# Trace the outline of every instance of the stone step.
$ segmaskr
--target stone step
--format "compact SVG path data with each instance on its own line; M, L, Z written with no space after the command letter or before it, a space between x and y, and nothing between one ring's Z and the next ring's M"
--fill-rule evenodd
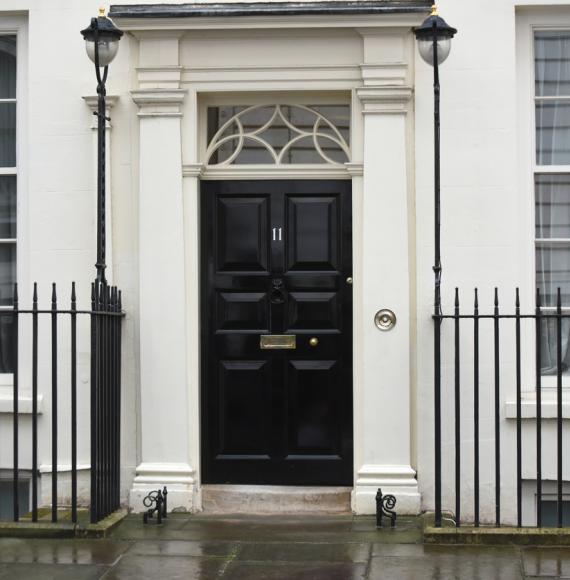
M281 486L227 485L212 485L202 485L202 505L205 513L220 514L312 514L351 514L351 509L350 495L353 488L345 487L305 487Z

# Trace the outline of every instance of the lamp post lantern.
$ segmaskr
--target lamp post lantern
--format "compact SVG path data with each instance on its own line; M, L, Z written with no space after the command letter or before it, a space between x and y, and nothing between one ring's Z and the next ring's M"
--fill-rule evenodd
M105 271L106 267L106 231L105 227L106 215L105 186L106 176L105 142L106 136L105 132L106 114L106 81L108 73L108 67L118 52L119 42L123 32L114 26L111 20L105 16L105 10L101 7L98 18L92 18L89 26L80 32L85 40L87 54L95 66L97 82L98 107L95 113L98 119L97 185L97 259L96 266L98 283L106 283Z
M433 67L434 75L434 181L434 238L435 256L433 269L435 278L434 289L434 399L435 412L434 414L435 430L434 440L435 446L435 527L441 527L441 317L441 278L442 274L440 233L441 229L440 176L440 96L439 65L443 63L449 55L451 47L451 40L458 31L450 26L438 15L437 8L434 4L430 16L418 27L414 31L418 44L419 53L423 60Z

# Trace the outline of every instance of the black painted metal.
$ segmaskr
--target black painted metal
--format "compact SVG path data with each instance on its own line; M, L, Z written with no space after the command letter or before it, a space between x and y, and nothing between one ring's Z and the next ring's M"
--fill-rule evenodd
M38 308L38 296L37 283L34 283L33 292L32 321L32 483L32 521L36 522L38 518L38 406L37 402L38 396L38 316L37 312Z
M51 480L52 486L52 522L57 522L57 491L58 469L58 386L57 381L58 377L57 364L57 303L56 284L54 283L52 287L51 337L51 368L52 374L51 389L52 397L51 401L52 435L51 446L52 444L52 476Z
M13 518L16 523L19 519L19 386L18 335L19 337L18 327L19 323L18 318L18 287L15 283L13 293L13 341L14 357L13 380Z
M198 3L168 4L152 4L114 5L110 7L109 16L113 18L188 18L211 17L265 16L340 15L363 14L420 13L425 13L432 4L432 0L357 0L359 1L311 2L251 2L202 4Z
M75 282L72 283L71 304L71 308L72 312L71 317L71 484L72 522L77 523L77 315L75 312L77 308L76 299L76 291Z
M455 289L453 314L434 316L434 323L440 325L447 320L453 320L454 382L455 411L453 415L456 453L455 457L456 515L456 527L462 523L458 486L461 482L460 462L462 441L460 437L461 423L460 411L461 389L460 373L461 363L460 325L462 320L473 320L473 335L474 451L474 472L473 493L474 499L473 522L476 527L480 525L480 463L481 459L480 436L480 387L485 384L480 382L480 325L487 321L492 324L491 328L493 339L488 348L492 351L493 417L494 436L491 442L495 481L494 489L495 527L502 526L502 501L511 499L501 495L503 478L501 456L503 437L510 438L510 431L501 432L501 393L508 383L505 376L508 365L501 366L502 333L501 328L514 329L515 366L513 379L516 390L516 432L512 441L516 447L516 521L518 528L523 526L523 485L522 378L522 326L524 320L534 327L535 350L536 410L536 526L542 527L543 476L542 471L542 388L541 359L543 325L551 319L555 325L557 405L556 422L556 445L557 525L562 528L563 504L563 460L562 365L562 319L570 319L570 312L562 309L561 289L557 290L555 311L543 310L540 291L536 290L536 306L533 314L522 314L519 288L515 290L514 314L502 313L499 306L499 293L496 287L493 294L493 314L480 314L479 309L479 294L476 288L474 294L474 308L472 314L461 314L459 306L459 290ZM491 450L487 453L491 460ZM507 473L506 480L510 480Z
M557 368L557 524L560 529L563 523L562 519L563 507L563 496L562 492L563 488L562 470L563 466L562 451L563 453L562 404L562 339L561 328L562 316L561 289L557 288L557 315L556 322Z
M58 309L57 286L52 284L51 309L40 309L38 305L38 285L34 283L31 309L20 308L17 285L14 287L13 306L8 315L12 317L14 328L14 417L13 440L14 459L13 466L13 520L20 521L18 487L21 466L18 461L20 443L18 430L19 360L18 339L22 316L30 315L32 324L31 348L32 352L31 377L32 381L31 454L31 522L38 522L38 393L40 381L38 374L38 346L40 317L50 318L50 341L48 345L51 355L51 373L45 380L51 382L51 521L58 522L58 488L63 484L58 480L59 432L62 424L58 408L59 392L68 384L70 389L71 489L71 519L75 524L78 519L78 474L77 465L78 443L78 399L81 395L77 388L78 356L78 316L89 316L91 320L91 484L91 521L96 522L120 507L120 386L122 305L121 294L116 288L96 282L92 288L92 310L78 310L75 282L71 287L70 309ZM64 353L59 349L61 319L70 318L70 349ZM64 356L70 363L69 384L58 376L58 361Z
M535 359L536 373L536 451L537 470L536 468L537 477L536 481L537 485L536 497L537 505L537 525L540 527L542 523L542 420L541 416L542 410L542 402L541 347L541 340L542 318L540 289L537 288L536 293L535 327L536 331L535 337L536 345L536 355Z
M517 458L517 526L522 527L522 447L521 402L522 398L521 389L521 330L520 307L520 297L519 288L517 288L515 301L516 323L516 396L517 418L516 452Z
M494 381L495 393L494 408L495 430L495 525L499 528L501 520L501 475L500 452L501 448L500 439L500 345L499 341L500 337L499 320L499 303L498 288L495 288L494 307L494 371L495 377Z
M434 422L435 432L434 436L435 448L435 527L441 527L442 517L441 492L441 479L442 475L441 468L442 459L441 454L441 321L438 317L442 314L441 305L441 279L442 275L441 252L441 205L440 182L440 90L438 56L438 45L435 25L433 29L434 107L434 235L435 240L434 265L434 311L435 315L434 330Z
M381 488L378 488L375 498L376 502L376 528L383 528L383 517L388 517L390 520L390 524L393 529L396 525L397 514L394 508L395 508L397 501L395 495L383 495Z
M455 378L455 473L455 484L456 508L455 515L457 528L461 526L461 480L461 427L460 396L460 320L456 317L455 324L455 360L454 364ZM455 313L458 317L460 313L459 302L459 289L455 288Z
M271 180L267 181L208 181L201 183L201 197L202 427L202 481L208 483L295 485L349 485L353 482L352 377L352 287L347 279L352 276L352 211L350 182L345 180ZM261 335L295 335L297 348L285 350L261 348ZM281 240L273 233L282 228Z
M480 404L479 383L479 312L478 289L474 289L474 313L473 317L474 329L474 524L477 528L480 523L480 470L479 466L480 454L479 427L479 408Z
M104 283L95 282L92 287L91 340L92 349L91 362L91 453L92 460L91 483L91 521L95 522L105 517L120 507L120 418L121 314L122 316L120 293L116 287L110 287Z
M154 514L156 513L156 523L161 524L163 518L167 519L167 497L168 493L166 485L162 490L152 490L148 495L143 498L143 504L147 509L143 513L143 523L148 524L150 520L154 518Z

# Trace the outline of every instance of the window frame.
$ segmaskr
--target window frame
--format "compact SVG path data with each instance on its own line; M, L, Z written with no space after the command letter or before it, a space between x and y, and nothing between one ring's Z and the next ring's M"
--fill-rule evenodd
M16 166L12 168L0 168L0 175L16 175L16 238L2 239L0 243L16 243L16 281L19 287L20 301L29 300L31 293L29 287L29 237L26 233L29 213L28 195L27 144L28 102L27 98L28 76L28 28L26 15L2 15L0 22L0 35L16 36ZM0 392L5 392L8 387L10 394L13 383L13 373L0 373ZM25 339L23 332L19 334L19 351L22 352L22 344ZM12 306L0 306L0 312L12 310ZM21 365L25 362L19 357Z
M536 248L538 247L536 234L535 187L535 175L570 174L570 165L538 165L536 153L535 76L535 51L534 36L537 31L570 30L570 7L556 7L551 6L542 8L532 7L517 7L516 38L516 100L517 106L516 121L517 147L517 190L521 192L518 210L518 227L517 238L520 242L518 259L521 284L521 308L532 314L535 310L535 299L538 282L536 270ZM523 367L523 392L532 398L536 392L536 372L534 356L524 358ZM556 396L556 376L543 376L541 378L541 392L545 393L546 400ZM522 340L534 348L534 329L529 326ZM563 390L570 389L570 375L563 375ZM550 312L556 311L556 307L542 307L541 311ZM565 305L564 311L570 310L570 305Z

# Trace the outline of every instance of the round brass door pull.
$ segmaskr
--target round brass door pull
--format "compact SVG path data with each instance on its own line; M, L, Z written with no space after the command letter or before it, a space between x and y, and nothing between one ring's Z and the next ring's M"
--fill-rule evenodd
M392 329L396 323L397 320L394 312L388 309L382 309L376 313L374 321L378 329L382 331L388 331Z
M309 343L311 347L315 347L317 346L319 342L318 338L317 338L314 337L309 340Z

